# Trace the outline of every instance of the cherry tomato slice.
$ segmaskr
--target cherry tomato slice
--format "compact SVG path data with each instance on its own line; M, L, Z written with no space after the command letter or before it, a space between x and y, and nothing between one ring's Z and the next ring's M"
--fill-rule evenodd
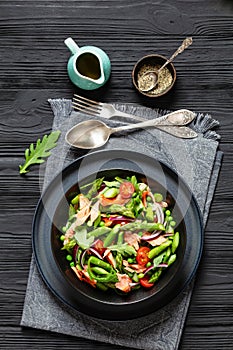
M150 261L149 256L148 258L148 254L150 250L150 248L146 247L140 247L137 252L136 260L139 265L144 266Z
M132 197L133 193L134 193L135 189L132 183L130 182L125 182L121 183L120 187L119 191L120 189L120 194L122 198L128 198Z
M144 277L140 279L140 283L142 286L142 287L146 288L150 288L154 286L154 283L149 283L150 276L144 276Z

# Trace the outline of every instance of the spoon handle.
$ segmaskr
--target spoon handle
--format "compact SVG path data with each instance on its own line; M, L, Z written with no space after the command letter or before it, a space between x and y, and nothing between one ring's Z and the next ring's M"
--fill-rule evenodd
M168 64L172 61L173 61L176 56L181 53L192 44L192 37L187 37L182 43L181 45L174 53L164 64L164 65L159 68L158 72L160 71Z
M182 126L188 124L195 118L196 114L193 112L189 110L183 109L181 109L158 118L134 124L127 125L113 128L111 128L111 133L141 128L152 126L162 125L165 126Z
M187 139L196 138L198 135L195 131L190 128L186 126L165 126L159 125L155 127L163 131L179 138L183 138Z

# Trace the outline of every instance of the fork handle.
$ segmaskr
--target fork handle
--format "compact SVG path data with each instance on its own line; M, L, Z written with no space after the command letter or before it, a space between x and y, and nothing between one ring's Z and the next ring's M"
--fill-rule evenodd
M142 121L142 122L146 120L142 117L137 116L135 115L129 114L125 112L122 112L118 110L115 110L115 112L113 116L115 117L119 117L131 119L137 121Z

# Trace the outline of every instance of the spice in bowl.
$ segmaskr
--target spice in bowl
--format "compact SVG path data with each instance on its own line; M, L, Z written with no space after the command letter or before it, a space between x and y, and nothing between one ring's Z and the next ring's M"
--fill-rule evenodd
M145 74L148 72L153 72L153 71L157 72L161 66L162 65L156 64L157 65L148 64L144 64L140 69L138 72L137 79L138 86L139 90L147 89L147 87L149 88L152 84L152 76L149 74ZM173 79L172 75L170 71L167 67L163 67L165 68L161 70L158 75L158 80L156 86L151 90L147 93L154 95L160 94L167 90L170 85L172 84L173 80Z

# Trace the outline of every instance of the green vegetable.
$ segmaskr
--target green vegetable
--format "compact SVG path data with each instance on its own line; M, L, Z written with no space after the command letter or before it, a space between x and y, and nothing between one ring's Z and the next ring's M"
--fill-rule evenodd
M109 250L116 251L123 255L124 257L127 253L127 255L132 255L136 256L137 254L136 250L131 246L126 243L122 244L120 244L109 246L108 247Z
M122 231L120 232L119 233L117 243L118 244L123 244L124 240L124 232Z
M74 204L72 205L77 204L79 203L79 200L80 194L76 195L71 201L71 204Z
M76 212L72 204L70 204L69 209L69 217L74 216L72 215L76 214Z
M114 204L108 207L103 207L101 208L101 212L106 213L116 213L121 214L128 217L135 218L134 213L129 209L121 205L117 204Z
M173 239L172 245L171 249L172 247L172 252L173 254L176 250L179 244L179 232L176 232Z
M104 182L106 186L110 188L110 187L114 187L119 188L120 186L120 182L118 181L110 181L112 182L106 181L102 181Z
M155 283L159 278L162 272L162 269L160 269L156 271L151 277L148 282L151 283Z
M71 241L65 244L62 248L62 250L64 250L71 251L74 247L76 245L76 241L77 240L73 239Z
M108 247L113 241L117 235L120 230L121 226L120 224L116 225L115 225L109 234L108 234L104 240L104 247Z
M114 187L110 188L106 191L104 193L104 197L107 198L112 198L116 197L119 192L119 189L118 189Z
M117 254L115 258L116 264L116 268L120 271L122 271L123 263L123 258L122 256L118 251Z
M158 256L154 258L153 263L154 267L156 267L163 261L164 255L165 254L162 254L158 255Z
M172 241L168 240L162 244L161 245L154 248L148 253L148 257L151 259L152 259L156 256L158 255L169 246L172 244Z
M87 270L90 277L90 278L95 280L98 282L117 282L118 280L117 276L112 266L109 264L93 256L91 256L88 260L88 268ZM99 274L98 272L96 275L95 270L97 269L93 270L93 265L98 265L96 266L102 269L97 271L101 271L106 270L107 274L102 275L104 274L103 273Z
M163 262L167 262L167 261L169 258L171 254L171 250L170 246L169 246L166 251L165 253Z
M94 238L93 236L89 237L87 237L87 229L85 227L81 227L81 226L75 229L76 233L75 233L74 237L77 243L82 249L86 249L90 247L94 240Z
M68 261L72 261L72 256L68 254L66 257L66 258Z
M59 137L61 132L57 130L52 132L48 135L44 135L42 139L43 140L38 139L35 148L33 142L25 151L25 162L24 164L19 166L20 171L20 174L24 174L28 172L29 171L28 169L31 165L44 163L45 160L42 158L46 158L50 156L51 154L50 150L56 147L57 143L56 143Z
M101 186L104 179L104 176L103 178L99 178L93 181L92 183L88 184L90 186L91 184L91 187L86 195L87 198L90 199L96 194L98 190ZM82 186L81 189L82 189L87 186L86 184L86 186Z
M154 220L154 215L153 210L151 206L148 206L146 209L146 219L149 221L153 222Z
M96 266L97 267L92 267L92 271L93 271L98 274L103 275L105 275L109 273L109 272L104 269L100 267Z
M100 225L101 226L87 233L87 238L94 237L96 238L101 236L102 235L106 234L111 232L112 229L108 227Z
M163 201L163 197L162 194L158 193L154 193L154 197L156 202L158 202L158 203Z
M104 283L98 282L96 283L96 287L102 290L103 291L107 291L108 289L108 285L107 287Z
M174 255L171 255L167 263L168 263L168 267L169 266L175 262L176 258L176 254L172 254Z

